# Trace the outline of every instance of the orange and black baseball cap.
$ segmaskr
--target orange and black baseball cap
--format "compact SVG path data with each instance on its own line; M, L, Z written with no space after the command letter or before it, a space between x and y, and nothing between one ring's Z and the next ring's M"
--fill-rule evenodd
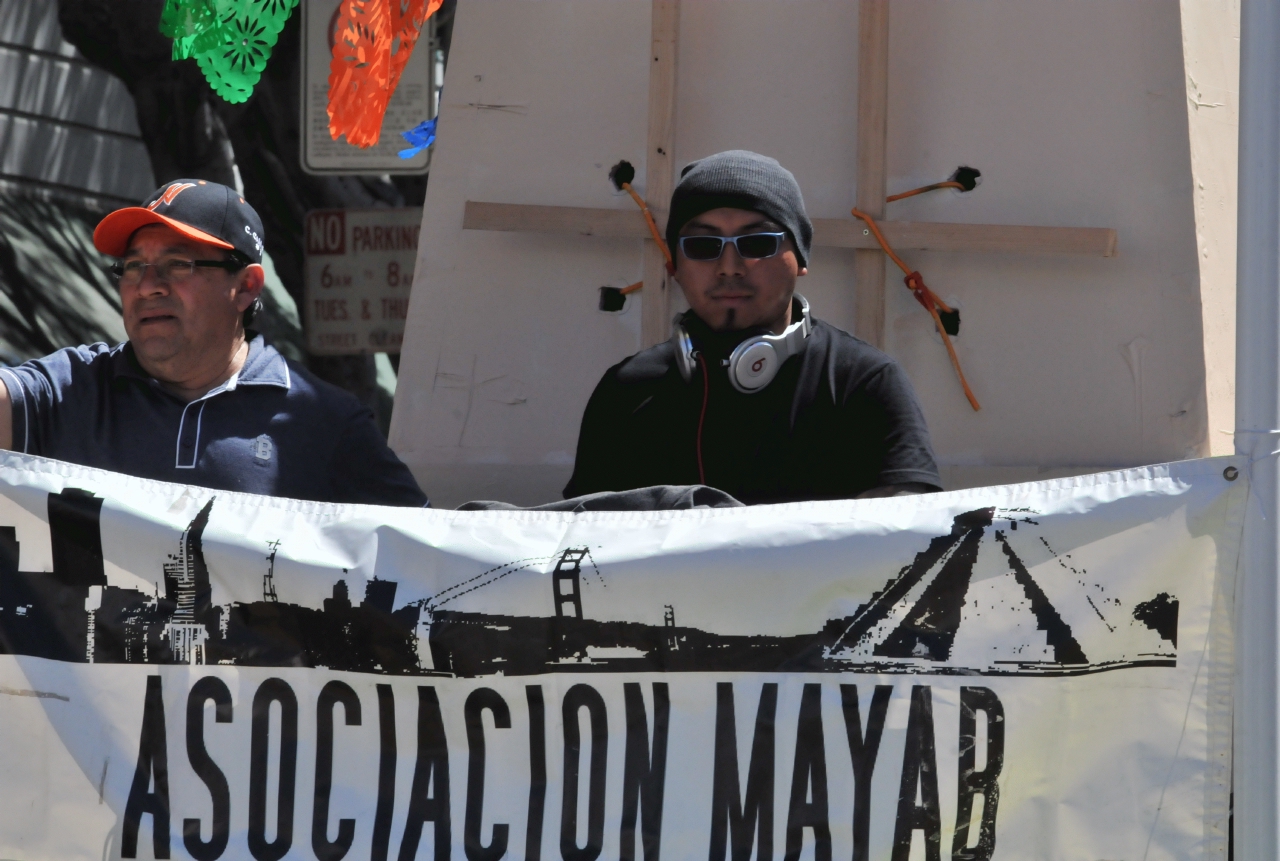
M95 248L116 258L124 255L135 232L148 225L163 224L191 239L238 252L254 263L261 263L263 255L263 227L258 214L234 189L211 181L192 179L179 179L168 183L155 191L141 206L124 208L107 215L96 227L93 237Z

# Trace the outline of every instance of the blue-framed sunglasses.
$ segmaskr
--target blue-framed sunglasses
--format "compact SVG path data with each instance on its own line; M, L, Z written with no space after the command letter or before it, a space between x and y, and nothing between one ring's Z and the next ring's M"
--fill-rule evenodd
M786 232L762 232L730 237L706 235L683 236L679 238L679 247L682 254L689 260L707 261L719 259L726 243L732 243L740 256L744 259L761 259L774 256L779 253L783 240L786 236Z

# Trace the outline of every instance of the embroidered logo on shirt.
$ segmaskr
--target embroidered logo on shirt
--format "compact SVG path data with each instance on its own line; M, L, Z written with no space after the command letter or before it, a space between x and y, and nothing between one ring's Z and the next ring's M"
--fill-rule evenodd
M274 448L272 440L267 435L263 434L258 437L253 441L252 450L255 457L264 461L270 461Z

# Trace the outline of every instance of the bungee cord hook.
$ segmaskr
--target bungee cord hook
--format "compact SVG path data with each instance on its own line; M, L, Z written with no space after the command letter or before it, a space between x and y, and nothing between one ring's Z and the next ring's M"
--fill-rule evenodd
M852 215L863 221L884 252L905 273L904 282L914 297L931 316L947 351L966 398L974 411L979 411L981 407L965 377L947 327L942 318L942 314L953 315L958 327L958 314L928 287L919 271L911 269L895 252L885 238L873 217L857 208L852 208ZM980 182L981 173L977 169L961 166L954 172L949 180L924 186L886 197L886 203L892 202L939 189L952 188L965 192L973 190Z

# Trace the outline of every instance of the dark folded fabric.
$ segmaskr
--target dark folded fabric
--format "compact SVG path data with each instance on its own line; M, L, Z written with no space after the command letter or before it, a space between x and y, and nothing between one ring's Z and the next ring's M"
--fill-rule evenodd
M589 494L527 508L504 502L480 500L468 502L458 507L460 511L513 510L582 512L589 511L644 511L743 507L743 503L723 491L703 485L661 485L616 492L608 491Z

